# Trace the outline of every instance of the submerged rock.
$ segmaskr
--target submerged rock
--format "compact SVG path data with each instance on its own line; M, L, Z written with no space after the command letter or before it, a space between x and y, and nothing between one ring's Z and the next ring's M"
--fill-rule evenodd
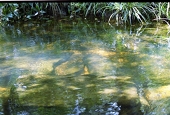
M83 71L84 64L83 63L81 55L73 55L70 59L64 62L59 65L58 64L55 68L55 74L58 75L64 75L75 74L79 74L80 75Z
M115 53L105 51L97 48L98 49L92 50L91 49L80 52L78 51L73 51L75 52L71 54L73 55L69 55L69 58L58 60L60 61L56 62L54 69L54 73L57 75L85 75L89 74L97 76L106 76L115 75L116 73L116 66L114 62L110 59L110 55L111 56L115 55ZM62 57L60 58L65 58L63 57ZM62 61L63 60L65 61Z
M116 73L116 65L113 64L115 63L111 62L111 60L103 56L96 54L89 54L85 56L83 60L85 64L86 64L90 74L98 76L106 76L115 75Z
M58 112L59 113L66 114L68 110L67 111L68 108L63 107L64 103L63 99L61 99L61 96L58 96L58 93L62 94L63 92L64 94L64 89L55 84L59 83L58 82L56 78L54 77L46 75L22 75L24 76L19 76L15 84L11 87L8 102L9 109L10 115L21 115L19 114L29 115L33 114L37 115L41 115L46 113L55 114Z

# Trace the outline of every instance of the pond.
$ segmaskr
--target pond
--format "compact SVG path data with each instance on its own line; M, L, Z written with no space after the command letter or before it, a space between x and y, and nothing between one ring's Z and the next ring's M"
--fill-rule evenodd
M85 115L166 115L170 115L170 45L169 28L167 24L155 23L144 25L124 26L110 25L106 22L93 21L77 18L76 20L68 19L60 19L56 21L44 21L40 22L36 21L29 22L19 22L15 24L0 28L0 93L0 115Z

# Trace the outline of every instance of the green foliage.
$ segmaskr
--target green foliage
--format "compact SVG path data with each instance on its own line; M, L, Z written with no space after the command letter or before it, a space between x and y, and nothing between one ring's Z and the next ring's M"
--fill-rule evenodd
M167 21L170 21L170 11L169 13L170 6L170 2L160 2L158 3L153 3L154 7L155 7L155 11L157 15L156 15L154 20L159 21L164 21L165 22L170 26L169 22Z
M31 19L33 17L37 17L43 15L45 12L42 7L43 5L43 3L38 3L34 2L36 3L6 3L1 6L2 13L1 17L1 21L9 22L13 22L20 19L22 20Z
M161 14L166 14L167 17L169 15L169 7L169 3L161 3L162 5L160 6L164 6L164 10L163 8L156 9L158 8L160 3L151 2L103 2L105 3L95 2L90 3L88 2L72 2L71 5L70 11L71 15L76 15L80 14L86 17L89 15L91 15L95 16L98 14L99 18L101 15L102 19L103 19L107 18L109 14L108 22L110 23L112 18L114 20L115 20L117 24L127 24L127 23L131 25L134 23L138 22L142 24L147 23L153 19L151 18L158 17L159 15L159 11L160 11L163 13ZM163 12L162 11L164 11L166 8L166 12ZM166 4L168 5L165 5Z
M17 7L18 9L18 4L16 3L3 3L5 4L0 4L2 5L1 8L2 13L1 16L1 20L4 21L2 20L8 21L11 19L9 18L14 18L18 17L18 11Z
M148 3L135 2L131 2L123 3L125 2L121 3L123 2L119 3L117 2L112 5L112 9L113 13L111 14L109 19L108 22L110 22L111 18L115 18L115 19L118 24L121 23L125 23L130 22L128 23L132 24L132 22L136 20L140 22L141 23L147 22L148 18L146 17L150 17L148 15L150 14L149 9L150 9L148 5Z
M107 3L93 2L92 3L86 2L80 3L82 2L75 2L77 3L73 2L72 1L70 10L72 14L80 13L81 15L81 13L86 17L91 14L95 16L96 16L97 13L101 13L99 11L101 7L104 7Z
M170 2L69 2L71 3L63 2L28 2L22 3L18 2L20 3L0 3L0 11L1 21L9 22L13 22L17 20L27 20L36 18L37 19L44 19L47 15L52 17L63 16L68 16L72 17L81 16L87 17L90 15L96 18L97 17L104 19L108 19L108 23L110 24L112 19L117 25L120 24L128 24L132 25L134 23L138 22L142 24L147 23L154 19L155 20L160 21L158 20L162 20L169 24L168 22L170 17L170 11L169 13L170 6Z

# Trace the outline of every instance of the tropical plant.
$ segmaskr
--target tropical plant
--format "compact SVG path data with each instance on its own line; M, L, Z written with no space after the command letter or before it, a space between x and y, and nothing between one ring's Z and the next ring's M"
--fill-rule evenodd
M115 19L117 23L117 24L122 23L130 23L130 25L132 25L134 20L135 23L136 20L141 23L145 23L148 22L149 18L149 14L154 11L153 10L150 6L149 8L149 3L145 2L126 2L128 3L122 2L116 2L112 4L107 7L105 8L110 9L111 9L113 13L110 16L108 22L110 22L111 18L115 18Z
M165 22L170 26L169 22L170 20L170 11L169 13L170 6L170 2L161 2L157 3L153 3L154 6L156 10L156 14L157 14L155 18L152 20L160 21L164 21Z

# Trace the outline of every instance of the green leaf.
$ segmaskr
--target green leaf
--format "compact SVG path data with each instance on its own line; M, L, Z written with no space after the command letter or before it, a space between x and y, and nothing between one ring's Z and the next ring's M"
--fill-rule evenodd
M7 16L7 17L12 18L13 18L13 14L11 13L10 12Z

